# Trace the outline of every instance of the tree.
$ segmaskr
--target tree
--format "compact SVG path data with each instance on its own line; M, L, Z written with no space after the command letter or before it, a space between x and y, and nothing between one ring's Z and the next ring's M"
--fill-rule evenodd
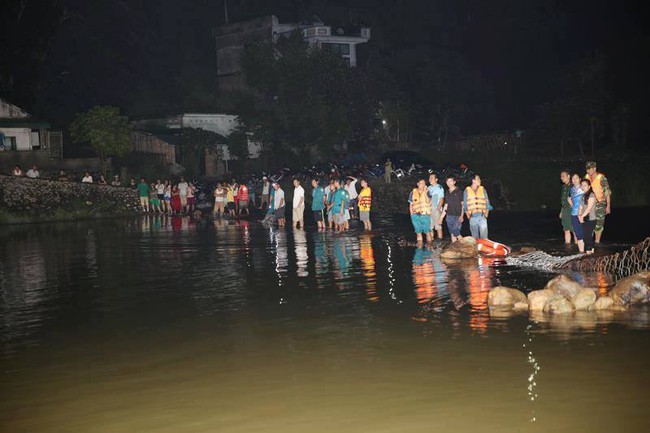
M301 164L308 160L327 158L346 145L350 139L361 140L368 136L378 112L378 98L367 98L362 91L351 92L355 86L364 85L360 70L356 70L354 76L339 54L325 48L311 47L304 41L301 32L296 32L288 37L283 37L274 45L253 42L247 46L242 61L242 68L249 92L240 96L240 103L237 109L243 129L253 142L260 144L263 158L276 154L283 154L282 162Z
M202 173L201 166L207 152L217 156L217 160L221 160L223 156L222 146L228 141L223 136L215 132L199 128L182 128L182 134L181 163L185 169L189 177L196 177Z
M76 143L89 143L102 160L109 156L115 156L122 157L129 153L132 149L131 139L130 135L131 129L127 117L121 116L119 108L108 106L95 106L86 112L77 114L70 127L70 132L72 140Z

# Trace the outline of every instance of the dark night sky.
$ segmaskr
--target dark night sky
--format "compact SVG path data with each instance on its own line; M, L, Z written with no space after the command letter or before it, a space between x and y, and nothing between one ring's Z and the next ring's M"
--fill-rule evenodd
M600 50L608 59L606 84L613 101L627 101L634 107L638 123L644 123L649 114L645 105L649 90L647 83L650 40L639 1L569 0L412 0L290 1L230 0L229 5L230 21L274 13L284 22L307 18L316 13L328 23L359 22L373 27L373 40L364 50L370 58L380 58L390 69L408 49L423 54L440 49L456 51L477 71L491 94L496 111L492 129L522 127L529 120L533 107L553 97L557 81L563 68L595 50ZM214 49L210 29L223 22L223 0L139 0L119 2L104 0L53 0L33 1L7 0L2 5L2 40L0 72L2 96L36 114L64 127L74 113L98 104L116 104L132 117L156 115L184 110L217 108ZM26 3L22 14L17 6Z

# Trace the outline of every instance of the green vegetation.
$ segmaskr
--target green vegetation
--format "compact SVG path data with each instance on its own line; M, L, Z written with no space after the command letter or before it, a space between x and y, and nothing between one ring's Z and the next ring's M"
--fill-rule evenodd
M124 156L131 151L132 147L130 139L130 135L131 129L127 117L121 116L119 108L108 106L96 106L85 112L78 114L70 126L70 132L72 139L75 143L89 143L98 155L103 159L109 156Z

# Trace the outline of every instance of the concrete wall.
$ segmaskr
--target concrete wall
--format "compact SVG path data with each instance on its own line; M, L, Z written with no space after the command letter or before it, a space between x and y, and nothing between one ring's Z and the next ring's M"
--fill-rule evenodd
M134 132L131 137L134 152L154 154L160 157L166 164L174 164L176 161L176 154L174 146L157 137L156 136L140 132Z

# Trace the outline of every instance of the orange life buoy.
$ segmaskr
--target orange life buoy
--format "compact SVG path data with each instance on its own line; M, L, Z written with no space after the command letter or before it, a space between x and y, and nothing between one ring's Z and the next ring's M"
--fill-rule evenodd
M510 248L503 244L486 239L476 239L477 243L477 248L480 253L485 256L492 257L505 257L509 255L511 251Z

